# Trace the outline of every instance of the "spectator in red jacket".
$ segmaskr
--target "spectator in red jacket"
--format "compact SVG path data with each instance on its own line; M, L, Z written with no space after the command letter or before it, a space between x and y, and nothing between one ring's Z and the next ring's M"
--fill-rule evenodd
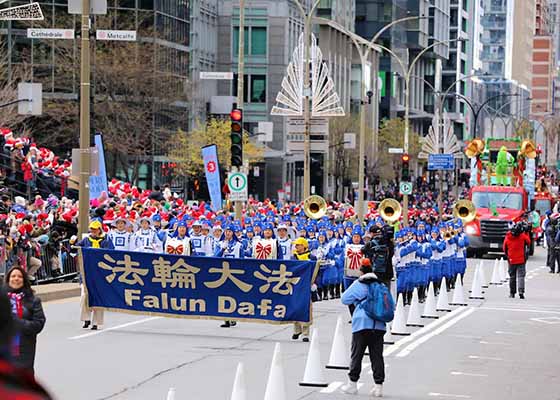
M524 299L525 290L526 258L526 246L530 246L531 241L529 235L524 230L522 224L518 223L507 233L503 246L503 250L508 258L509 266L510 288L510 298L514 298L518 288L520 298Z

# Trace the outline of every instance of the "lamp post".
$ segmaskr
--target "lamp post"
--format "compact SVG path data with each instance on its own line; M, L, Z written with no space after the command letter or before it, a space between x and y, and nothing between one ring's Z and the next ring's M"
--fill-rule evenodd
M360 128L358 189L358 217L362 223L364 219L365 203L365 158L366 136L366 103L365 99L366 93L366 67L370 54L371 49L379 51L380 46L375 43L384 32L397 24L413 20L425 19L425 16L413 16L403 18L393 21L382 28L369 41L349 31L339 24L331 20L320 18L314 18L314 20L321 24L330 26L339 31L348 35L353 42L360 58L362 75L361 79L360 98ZM377 97L378 87L377 79L375 77L373 95ZM377 135L374 134L373 153L375 157L377 144ZM376 77L378 69L378 62L375 58L375 66L372 73ZM377 113L374 111L374 121L378 118ZM371 96L369 102L371 104Z
M404 152L409 153L410 118L410 99L409 92L410 80L412 79L414 67L424 54L436 46L456 42L463 42L467 39L459 38L457 39L453 39L435 42L423 49L406 68L401 58L396 55L393 51L383 46L379 45L379 46L393 56L399 64L403 72L404 76L405 117L404 146ZM403 195L403 222L406 227L408 224L408 195Z
M304 199L310 196L310 141L311 105L310 59L311 57L310 51L311 43L311 34L313 15L321 0L315 0L309 12L306 11L300 0L293 0L297 7L304 21L304 55L305 61L303 92L304 96L304 122L305 126L304 137L304 171L303 194Z

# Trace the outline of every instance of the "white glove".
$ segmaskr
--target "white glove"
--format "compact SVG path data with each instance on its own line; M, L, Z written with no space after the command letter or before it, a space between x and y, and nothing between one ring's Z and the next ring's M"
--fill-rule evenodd
M317 286L316 284L312 284L311 289L312 292L316 292L317 290Z

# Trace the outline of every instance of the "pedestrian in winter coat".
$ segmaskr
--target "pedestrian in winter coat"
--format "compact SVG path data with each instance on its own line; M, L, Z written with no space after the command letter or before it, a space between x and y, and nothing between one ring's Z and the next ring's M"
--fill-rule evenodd
M525 279L526 269L525 265L526 261L526 246L530 246L531 241L527 233L522 231L522 228L520 224L516 224L506 235L503 246L503 250L508 258L510 283L510 298L514 298L518 288L520 298L524 300L525 288Z
M356 394L358 390L357 383L360 377L362 366L362 360L367 347L369 350L369 354L375 385L370 394L376 397L382 397L382 389L385 377L383 353L384 337L386 330L386 324L381 321L377 321L370 318L362 307L359 306L361 302L367 298L369 285L375 282L382 283L372 271L371 265L362 265L360 269L361 276L350 285L344 292L341 298L342 303L349 306L351 305L356 306L352 315L352 334L351 357L349 377L348 383L341 388L342 391L349 394Z
M50 400L51 398L45 390L35 380L33 376L27 371L16 367L10 354L13 336L16 328L11 310L11 303L4 290L0 286L0 399L5 400Z
M19 266L15 266L10 270L6 276L5 281L11 306L15 324L15 335L12 341L11 352L16 365L21 368L28 370L34 374L34 363L35 359L37 335L41 332L45 324L46 320L40 299L34 295L29 278L25 270Z

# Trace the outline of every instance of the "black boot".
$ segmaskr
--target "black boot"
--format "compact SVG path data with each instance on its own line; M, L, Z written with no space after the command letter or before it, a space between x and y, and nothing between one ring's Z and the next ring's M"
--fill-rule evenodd
M90 328L89 327L91 323L91 321L84 321L83 328L84 329Z
M219 326L222 328L230 328L231 326L231 325L230 321L226 321L221 325Z
M92 325L91 330L95 330L94 331L98 330L98 326L96 325Z

